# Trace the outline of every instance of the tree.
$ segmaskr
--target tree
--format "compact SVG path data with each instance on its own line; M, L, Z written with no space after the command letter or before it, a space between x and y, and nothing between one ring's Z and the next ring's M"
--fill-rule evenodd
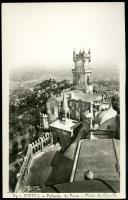
M24 148L26 143L26 139L24 137L21 141L22 149Z

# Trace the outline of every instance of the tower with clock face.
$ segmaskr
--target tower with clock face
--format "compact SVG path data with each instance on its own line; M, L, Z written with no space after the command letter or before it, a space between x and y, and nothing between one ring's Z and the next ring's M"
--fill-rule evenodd
M92 78L92 71L89 65L89 64L91 60L91 55L90 48L87 54L86 54L83 49L83 52L80 51L77 55L74 49L73 56L73 60L75 64L75 68L73 70L72 68L73 78L73 84L76 90L81 90L85 92L86 93L90 93L90 90L89 89L91 84Z

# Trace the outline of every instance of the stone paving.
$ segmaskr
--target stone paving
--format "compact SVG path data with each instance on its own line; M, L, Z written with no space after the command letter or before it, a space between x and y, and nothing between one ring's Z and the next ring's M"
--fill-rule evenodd
M52 149L48 148L50 150L46 152L42 152L38 154L32 159L31 165L29 171L28 178L26 182L26 185L41 185L41 186L45 185L45 183L52 170L52 168L51 163L56 153L56 149L53 147L50 148Z

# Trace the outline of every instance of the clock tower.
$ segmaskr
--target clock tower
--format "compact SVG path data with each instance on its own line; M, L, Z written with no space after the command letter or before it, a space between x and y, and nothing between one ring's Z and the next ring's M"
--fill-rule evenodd
M80 49L79 54L76 54L75 49L73 52L73 60L75 64L75 68L73 70L72 68L73 78L73 84L76 90L81 90L85 92L86 93L92 93L89 89L91 85L92 77L92 70L90 66L89 65L90 61L91 63L91 53L89 48L87 55L83 49L83 53Z

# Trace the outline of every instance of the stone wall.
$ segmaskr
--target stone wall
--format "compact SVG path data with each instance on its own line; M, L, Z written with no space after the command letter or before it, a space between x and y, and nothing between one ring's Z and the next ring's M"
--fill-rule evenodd
M36 141L31 144L28 145L28 150L25 157L24 156L24 160L21 167L20 171L17 175L18 182L17 183L15 190L15 192L17 192L20 186L21 181L24 182L25 182L25 181L27 177L28 172L29 174L29 170L32 158L40 152L44 151L48 146L53 144L53 137L51 133L47 132L46 132L43 137L40 138Z
M83 119L83 114L88 111L90 112L91 104L90 102L84 102L86 101L72 99L72 96L71 99L69 95L68 105L70 112L70 118L73 119L80 121ZM48 100L47 105L47 110L49 123L51 123L59 118L60 112L62 109L62 100L58 101L56 101L54 97L52 97ZM60 96L61 98L61 95Z
M79 54L76 54L75 50L73 53L73 60L75 64L75 69L72 70L73 76L73 84L75 88L75 89L79 90L83 90L86 94L87 92L88 83L89 84L90 84L92 80L92 70L89 65L89 63L91 60L91 54L90 49L86 55L84 51L82 53L80 50ZM89 79L89 82L88 81Z
M90 111L91 105L91 103L89 102L85 102L81 100L75 100L71 99L71 101L70 99L68 104L70 105L68 105L70 110L70 117L71 119L75 119L79 121L83 119L83 115L86 111Z

